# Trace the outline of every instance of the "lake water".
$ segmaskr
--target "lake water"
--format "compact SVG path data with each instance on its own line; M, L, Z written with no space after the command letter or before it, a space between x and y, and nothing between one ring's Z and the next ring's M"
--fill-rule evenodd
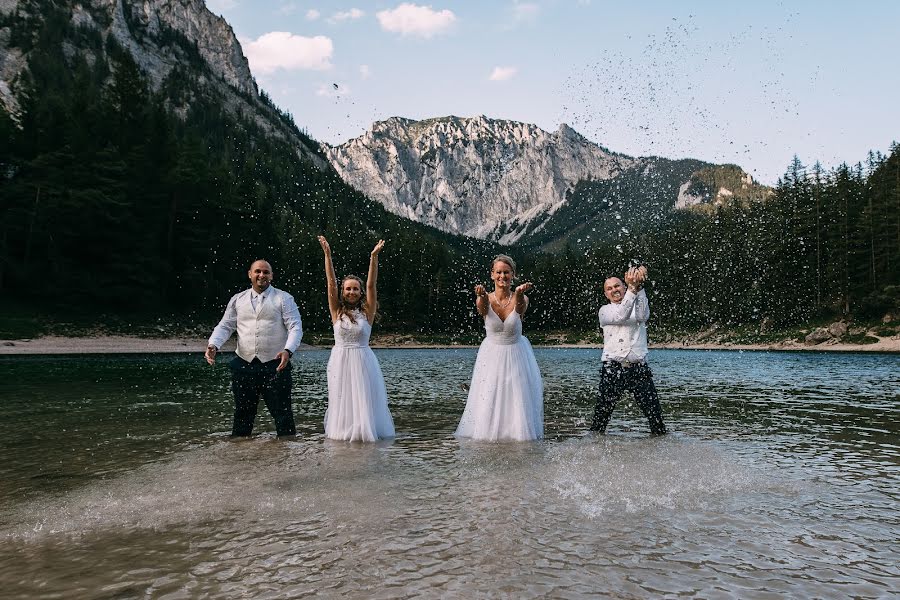
M213 369L195 355L8 357L0 358L0 586L4 598L270 598L527 597L880 598L900 595L900 359L898 355L659 351L650 353L670 435L654 439L632 401L621 404L605 437L584 432L594 397L599 351L591 349L539 349L535 352L545 380L545 441L497 444L455 440L452 435L463 407L476 350L379 350L398 437L372 445L324 440L326 350L295 355L295 406L300 437L291 441L274 439L270 417L261 406L254 439L230 441L231 397L224 359Z

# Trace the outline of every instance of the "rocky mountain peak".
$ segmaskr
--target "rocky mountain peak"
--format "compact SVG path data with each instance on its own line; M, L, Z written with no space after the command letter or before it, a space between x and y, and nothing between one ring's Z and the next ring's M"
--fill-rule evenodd
M141 69L157 87L186 56L174 51L174 46L194 45L205 65L214 76L239 91L257 98L258 90L245 57L231 27L225 20L209 11L203 0L144 0L132 2L121 0L88 0L80 2L60 2L59 7L71 11L72 24L101 31L105 36L111 35L130 52ZM13 3L16 9L28 13L36 8L21 0ZM10 0L1 0L0 10L7 11Z
M558 128L556 133L560 136L569 138L574 139L583 139L582 135L565 123L561 123Z
M186 89L170 107L176 112L184 112L197 96L213 97L229 112L250 116L266 132L296 144L299 154L321 167L325 166L316 143L303 134L289 118L275 107L267 97L261 97L245 56L231 26L223 19L207 9L204 0L64 0L50 4L29 0L0 0L0 11L20 14L23 19L39 19L49 10L67 13L73 26L97 31L104 42L113 39L129 53L155 90L161 89L174 72L180 81L190 81ZM15 119L19 109L15 84L27 67L28 57L21 49L10 46L8 29L0 28L0 103ZM91 59L91 55L104 52L100 47L76 49Z
M240 91L256 96L258 91L247 61L230 25L223 19L207 9L204 0L146 0L124 4L122 0L93 0L94 5L106 5L116 12L130 11L131 24L143 29L152 36L157 37L167 28L181 32L187 39L196 43L199 53L213 71L227 83Z
M326 150L329 160L345 181L397 214L451 232L508 243L514 242L527 232L540 227L564 202L579 180L609 179L634 163L632 158L615 156L584 138L565 124L552 134L532 124L481 117L449 116L418 121L395 117L376 123L362 136Z

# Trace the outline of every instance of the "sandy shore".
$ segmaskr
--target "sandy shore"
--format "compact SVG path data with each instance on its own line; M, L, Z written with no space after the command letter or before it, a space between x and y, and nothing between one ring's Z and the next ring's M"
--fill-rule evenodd
M20 340L0 340L0 355L96 354L159 353L190 353L203 354L207 339L191 338L146 338L123 336L67 337L47 336L32 339ZM813 346L809 346L793 341L788 341L772 344L730 344L726 343L708 344L686 344L678 343L652 344L651 348L664 349L771 351L821 351L844 352L889 352L900 353L900 338L879 338L879 342L865 345L847 344L830 341ZM460 345L446 346L423 344L406 340L400 343L392 343L390 339L381 340L375 339L371 345L375 348L421 348L468 347ZM601 347L594 344L561 344L553 347ZM298 350L312 350L330 347L302 345ZM222 351L234 351L234 340L225 345Z
M815 345L806 345L800 342L789 340L771 344L733 344L729 343L711 344L685 344L677 343L651 344L651 348L666 349L719 350L764 351L789 351L844 352L879 352L900 353L900 339L893 337L880 337L878 343L866 344L852 344L831 340Z

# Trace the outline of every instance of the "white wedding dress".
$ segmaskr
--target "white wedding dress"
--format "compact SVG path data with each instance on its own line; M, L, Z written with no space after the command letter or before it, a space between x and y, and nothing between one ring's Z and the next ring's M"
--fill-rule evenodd
M492 441L509 440L533 440L543 438L543 386L541 377L530 342L521 335L522 327L521 316L515 310L503 321L490 306L485 321L486 336L479 349L471 381L467 403L455 435L461 437Z
M327 438L351 441L375 441L379 439L395 437L395 429L388 407L386 390L382 372L376 356L368 345L371 332L371 326L362 312L354 311L355 324L347 316L343 316L334 326L335 344L332 350L327 367L328 393L328 406L325 416L325 434Z

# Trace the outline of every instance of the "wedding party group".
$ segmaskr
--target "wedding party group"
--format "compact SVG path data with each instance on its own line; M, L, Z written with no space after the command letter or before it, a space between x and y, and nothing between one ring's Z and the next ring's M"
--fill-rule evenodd
M530 281L516 285L516 264L512 258L500 253L490 264L491 290L480 284L474 286L476 312L484 319L486 335L478 350L464 410L455 433L456 437L492 441L523 441L540 439L544 436L543 380L529 340L522 335L522 323L529 306ZM252 287L233 296L208 342L205 358L212 366L219 350L233 334L237 335L236 355L230 362L234 408L232 437L250 436L261 398L274 420L278 437L297 434L291 403L291 358L300 344L303 332L300 313L292 295L273 286L273 268L266 260L255 260L247 273ZM337 282L328 240L318 237L324 256L328 305L334 332L334 343L327 366L328 403L324 421L325 437L337 440L371 442L396 436L383 374L369 341L377 313L378 258L386 242L380 239L371 252L367 279L349 275ZM643 285L647 278L646 266L629 268L622 278L610 277L603 282L603 292L609 303L600 308L598 314L604 337L597 398L589 430L604 433L620 397L628 390L646 417L652 434L666 434L660 404L647 358L646 324L651 313Z

